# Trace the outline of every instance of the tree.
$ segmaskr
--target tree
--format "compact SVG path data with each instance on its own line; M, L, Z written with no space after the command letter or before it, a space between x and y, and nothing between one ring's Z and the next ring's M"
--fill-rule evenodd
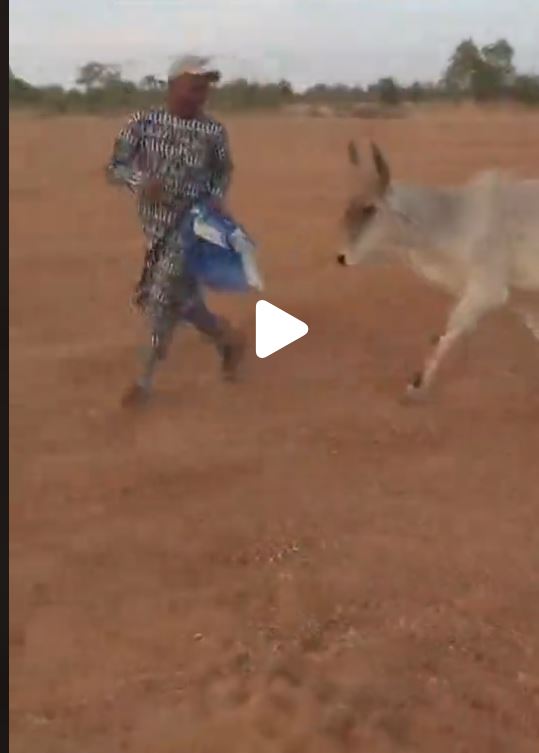
M281 96L285 101L289 101L294 98L294 93L292 85L286 80L282 80L278 82L278 86Z
M450 92L456 95L469 92L471 88L473 75L481 61L481 54L475 42L471 39L466 39L459 44L451 57L443 77L443 83Z
M375 90L379 101L385 105L393 106L398 105L401 101L401 92L394 79L390 77L386 77L379 80L375 86Z
M163 88L163 84L156 76L152 74L148 74L141 79L140 84L140 88L146 91L158 91Z
M427 95L425 87L419 82L415 81L408 89L406 93L408 98L411 102L418 103L425 100Z
M101 83L102 77L106 66L103 64L96 61L91 61L80 67L76 83L84 87L88 90Z
M9 101L14 103L27 104L32 104L38 102L41 96L40 90L14 74L10 66L9 68Z
M315 84L306 90L303 97L306 101L313 102L324 101L330 98L330 92L329 88L323 84Z
M495 43L484 46L481 50L481 55L484 62L501 73L505 84L512 83L515 74L515 70L513 62L514 54L514 48L504 39L498 39Z
M95 61L91 61L80 67L76 83L84 87L87 91L93 88L101 86L106 86L121 79L121 70L119 66L107 64Z
M444 83L448 91L454 95L471 94L477 101L483 101L500 97L513 84L515 76L515 69L513 63L514 51L511 45L504 39L500 39L479 49L472 39L466 39L458 45L450 60L444 75Z
M473 98L479 102L483 102L493 100L497 98L503 93L504 87L504 82L503 71L496 67L480 59L476 64L472 73L470 87Z
M527 105L539 105L539 75L518 75L515 80L512 93L515 100Z

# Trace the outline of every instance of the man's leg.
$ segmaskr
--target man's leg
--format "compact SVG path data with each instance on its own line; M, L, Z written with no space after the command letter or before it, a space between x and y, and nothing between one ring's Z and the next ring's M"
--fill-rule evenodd
M144 357L140 376L126 394L122 403L126 406L140 405L146 402L151 393L156 370L158 363L166 357L176 326L182 321L191 324L202 334L210 339L215 346L220 356L223 376L227 381L235 381L238 376L238 372L245 350L244 336L224 318L216 315L209 310L201 297L191 300L182 310L179 318L176 310L161 306L152 317L152 330L151 345Z
M245 351L245 341L242 333L237 330L223 317L216 315L208 309L201 295L196 293L182 309L182 319L188 322L213 342L221 358L222 369L224 378L231 381L235 380L238 375L238 370Z
M145 252L141 274L134 292L133 301L137 307L144 310L149 300L152 275L153 270L159 259L164 247L163 239L150 236L148 240Z
M152 317L151 334L151 343L143 363L143 368L141 376L138 381L138 384L149 392L153 385L154 372L158 362L166 358L173 336L175 328L178 322L175 312L164 309L156 316Z
M151 345L145 355L140 376L124 397L124 405L128 406L142 404L147 400L151 392L158 363L166 357L176 326L183 322L189 323L212 342L220 355L223 377L229 381L234 381L238 375L238 371L245 349L244 336L224 318L213 313L207 307L195 281L185 278L180 281L176 278L175 283L175 296L163 295L164 290L153 290L146 309L151 323ZM182 291L178 298L178 290Z
M179 287L179 278L176 268L174 256L169 253L167 257L161 253L160 242L156 241L148 246L142 275L136 289L135 303L144 311L150 322L151 342L144 355L140 376L126 394L123 401L124 405L133 405L146 402L151 392L158 362L166 357L179 317L178 313L179 309L174 293Z
M127 406L143 403L148 399L151 393L158 363L165 359L178 322L177 313L164 307L150 316L151 326L151 338L150 345L144 353L140 374L135 383L128 391L124 397L123 403Z

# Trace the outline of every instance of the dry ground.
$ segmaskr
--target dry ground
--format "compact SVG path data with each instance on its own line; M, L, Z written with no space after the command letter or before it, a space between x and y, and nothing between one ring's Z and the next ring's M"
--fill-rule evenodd
M390 268L347 271L336 267L337 227L346 188L345 144L350 134L377 136L399 178L437 183L462 181L477 169L496 165L539 176L538 115L456 112L383 123L339 120L237 119L229 123L238 166L232 205L262 245L268 299L308 322L310 335L264 362L250 353L244 385L221 385L213 352L199 338L185 331L161 375L156 401L141 416L122 413L120 395L133 375L142 330L127 303L143 254L130 198L104 185L102 169L119 122L112 119L12 118L10 139L11 619L11 753L305 753L413 751L419 753L533 753L539 734L539 350L527 332L506 313L493 315L445 369L431 402L413 407L399 403L402 388L444 322L448 300L406 272ZM253 332L254 300L222 299L216 304Z

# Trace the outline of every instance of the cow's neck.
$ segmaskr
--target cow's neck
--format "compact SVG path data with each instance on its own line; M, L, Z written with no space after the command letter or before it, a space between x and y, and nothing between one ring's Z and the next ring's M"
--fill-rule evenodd
M451 189L427 187L408 184L397 184L388 198L388 203L395 213L399 223L395 246L396 252L403 262L412 267L417 274L440 287L453 291L461 285L460 281L456 276L457 270L449 262L448 255L451 251L452 220L456 206L456 198Z

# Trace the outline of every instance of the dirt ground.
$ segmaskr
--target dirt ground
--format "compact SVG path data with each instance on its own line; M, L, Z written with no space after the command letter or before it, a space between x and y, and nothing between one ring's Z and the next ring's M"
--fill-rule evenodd
M183 332L160 376L155 401L140 415L121 411L120 396L134 375L144 329L128 302L143 256L132 199L104 184L103 167L119 123L116 119L12 117L10 139L10 364L11 752L16 753L304 753L413 751L419 753L533 753L539 733L539 350L528 332L506 312L492 315L444 369L431 399L419 406L401 402L403 388L444 323L449 303L445 296L398 267L344 270L333 263L339 240L337 224L349 183L344 149L349 135L376 137L390 159L395 177L437 184L459 182L483 167L501 166L525 175L539 175L538 115L457 111L395 121L233 118L229 124L237 165L232 206L262 246L267 299L310 324L308 336L264 362L254 357L254 299L219 298L214 305L248 330L252 342L243 384L221 384L214 352L192 332Z

